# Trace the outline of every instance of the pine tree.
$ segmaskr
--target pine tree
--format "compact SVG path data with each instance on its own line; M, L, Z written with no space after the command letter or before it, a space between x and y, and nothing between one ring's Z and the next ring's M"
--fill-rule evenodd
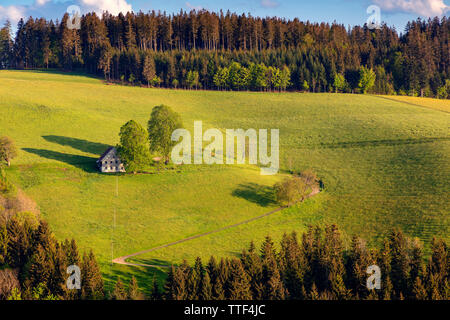
M312 300L319 300L319 295L317 287L314 282L313 284L310 291L309 295L309 299Z
M111 297L114 300L127 300L127 291L120 277L118 277Z
M172 286L172 293L169 299L176 300L187 300L190 293L187 283L190 271L190 269L185 260L180 267L176 269L173 275Z
M232 259L230 265L230 276L228 280L228 289L227 298L231 300L252 300L250 285L248 276L245 271L240 260L238 259Z
M358 294L361 299L363 299L369 293L366 286L367 274L366 272L368 267L375 264L369 252L366 247L366 243L361 239L356 236L352 238L352 244L349 258L347 264L347 275L348 279L349 287L353 288L355 294Z
M411 244L412 248L410 250L410 276L408 285L410 289L409 292L409 296L418 296L413 291L413 287L414 289L417 279L423 279L425 272L423 262L423 258L422 249L421 245L416 238Z
M133 276L132 275L128 288L128 292L127 294L128 300L142 300L144 299L143 295L140 290L139 287L138 283L135 277Z
M168 275L164 285L164 296L166 300L174 300L175 298L175 284L176 286L175 280L176 268L172 265L168 273ZM155 277L153 281L154 283L155 281ZM152 294L154 292L155 291L153 290ZM152 295L153 298L153 294Z
M262 280L263 274L263 266L260 257L256 254L255 249L254 243L252 241L248 253L244 251L241 258L242 263L244 268L246 272L249 276L252 296L255 300L262 300L264 295L264 291L263 278Z
M6 224L2 224L4 225L0 225L0 265L4 265L6 263L6 259L8 252L8 248L9 236L6 228Z
M450 258L448 252L448 248L446 244L443 240L434 239L432 240L431 249L432 252L430 260L428 264L427 273L430 278L430 282L434 286L433 290L440 292L443 292L444 290L445 281L448 280L450 273L449 268L450 262Z
M154 60L151 56L147 54L144 59L143 70L142 75L147 84L148 88L150 86L150 82L156 77L156 73Z
M200 300L204 300L207 301L212 300L212 288L211 281L208 270L203 276L202 278L201 285Z
M213 283L213 299L218 300L225 300L226 296L226 292L228 284L229 274L230 272L228 263L222 258L217 268L217 272L215 274L215 280Z
M199 300L200 296L201 288L201 283L204 270L203 267L202 263L200 258L198 257L195 262L195 263L194 267L190 270L189 275L187 281L188 299L191 300Z
M162 300L163 296L160 290L158 281L157 281L156 277L153 277L152 287L151 294L151 300L156 300L154 301Z
M103 285L103 281L99 267L95 257L92 250L88 254L84 254L81 269L81 280L82 278L81 287L81 294L83 299L92 300L100 300L104 298Z
M427 300L428 296L427 292L424 286L420 277L416 277L416 278L413 289L414 298L417 300Z
M389 237L390 246L392 258L391 265L391 273L390 273L393 286L397 297L399 297L400 293L406 294L408 291L408 282L410 269L410 265L408 253L408 248L406 239L401 231L393 230Z
M11 37L11 31L12 33L11 24L9 21L6 21L3 28L1 29L0 30L0 69L4 69L9 68L13 66L13 41Z

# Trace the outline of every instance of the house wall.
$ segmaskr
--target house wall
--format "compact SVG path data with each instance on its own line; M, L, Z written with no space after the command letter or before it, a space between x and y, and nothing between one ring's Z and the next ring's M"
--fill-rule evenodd
M114 162L113 164L109 163L109 161L108 160L108 164L104 164L104 161L101 167L101 171L105 173L124 172L125 172L123 164L119 162L119 163Z
M110 153L105 156L99 164L99 168L101 172L106 173L114 173L125 172L125 170L124 166L117 155L117 154L113 149Z

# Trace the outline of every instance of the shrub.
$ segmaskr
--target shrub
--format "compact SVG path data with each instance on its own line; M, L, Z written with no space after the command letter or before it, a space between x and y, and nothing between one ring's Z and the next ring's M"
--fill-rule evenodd
M309 193L310 188L304 180L301 177L296 176L287 178L283 181L278 183L274 186L277 202L281 205L285 205L289 206L295 204L295 203L303 200Z
M14 143L11 138L5 137L0 137L0 161L5 161L9 167L10 165L11 160L17 156L17 150Z

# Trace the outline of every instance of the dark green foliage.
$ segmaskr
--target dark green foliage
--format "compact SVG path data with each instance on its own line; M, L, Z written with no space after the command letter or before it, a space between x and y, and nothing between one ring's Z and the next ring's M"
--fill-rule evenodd
M4 26L4 27L0 29L0 69L10 68L13 64L13 40L11 36L11 24L8 20Z
M369 266L376 264L369 250L366 246L365 241L355 236L352 239L351 251L348 257L346 268L347 276L349 287L353 288L354 294L357 294L360 299L364 299L366 297L370 294L367 289L366 285L367 275L366 271Z
M366 300L404 300L448 299L449 281L449 268L448 247L443 240L433 240L432 253L426 268L419 241L407 238L401 231L392 231L381 249L368 249L364 241L356 236L352 238L350 249L345 250L340 232L334 224L323 228L311 227L303 234L301 243L298 242L296 234L284 235L280 243L280 252L276 251L272 238L266 237L261 246L260 254L258 255L252 242L248 251L244 250L240 259L221 259L219 265L212 256L204 271L198 258L194 267L189 267L185 262L180 268L172 268L165 288L171 293L165 296L169 299L217 299L226 300L243 299L264 300L287 299L316 300L345 300L349 299ZM381 290L371 290L367 289L367 267L377 264L381 270ZM173 275L177 275L176 283Z
M81 270L82 274L81 277L82 281L81 294L83 299L94 300L100 300L104 298L103 281L99 266L94 255L92 251L90 251L89 254L84 254L82 264Z
M132 276L132 277L129 284L127 294L127 298L130 300L143 300L144 298L144 297L139 288L138 282L134 276Z
M200 298L201 290L201 285L204 269L200 258L197 258L195 262L194 268L191 269L189 273L187 281L187 285L190 289L188 295L188 300L197 300Z
M148 135L145 129L139 124L132 119L120 128L120 144L118 147L118 151L122 160L125 164L126 170L132 172L137 172L145 168L150 162L150 155L147 143Z
M103 299L103 282L101 273L93 253L85 254L81 261L75 240L70 241L58 242L45 221L34 222L28 219L21 219L14 215L4 223L0 222L0 268L13 268L18 270L18 279L20 283L20 291L15 292L13 298L30 299L62 299L67 300L82 299ZM67 269L71 265L80 266L81 272L82 286L81 290L68 290L66 283L68 278Z
M159 152L164 158L167 164L169 160L169 156L173 146L175 146L177 142L172 141L172 133L177 129L183 128L183 124L180 116L169 107L164 105L153 107L150 119L148 123L148 136L150 144L150 150L153 152Z
M345 25L303 22L272 17L261 18L231 13L216 13L205 11L187 13L182 10L179 14L169 15L159 12L120 14L116 16L106 14L101 17L91 12L82 17L81 30L71 30L67 28L67 14L57 23L31 18L26 21L20 20L14 42L10 35L11 27L8 23L0 32L0 68L63 68L69 70L80 67L91 73L101 75L108 80L139 85L143 83L155 86L232 90L273 90L282 91L286 89L317 92L341 91L345 92L406 93L410 95L433 96L446 99L450 96L449 30L449 21L447 17L412 21L408 23L403 34L399 36L396 30L385 25L375 31L357 25L348 30Z
M163 297L162 293L160 289L159 284L155 276L153 279L151 292L150 299L153 300L161 300Z
M229 283L228 287L227 294L228 299L233 300L251 300L252 298L250 285L249 278L242 265L242 262L238 259L232 259L229 266L230 274L228 281Z
M111 298L114 300L127 300L128 296L127 290L126 289L121 279L119 278L118 278L115 285Z
M201 288L200 297L199 295L200 300L204 300L207 301L212 300L213 296L212 295L212 286L210 277L208 271L206 271L203 276L202 279L201 284Z

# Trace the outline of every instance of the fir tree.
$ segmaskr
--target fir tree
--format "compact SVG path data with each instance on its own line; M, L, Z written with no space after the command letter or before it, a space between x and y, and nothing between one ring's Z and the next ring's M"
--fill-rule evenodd
M127 300L128 294L127 296L127 291L120 277L118 277L113 291L111 296L113 300Z
M139 288L138 282L134 276L133 275L128 286L128 290L127 294L128 300L143 300L144 297Z
M212 289L211 280L209 274L209 272L205 272L205 273L202 278L201 285L200 300L205 300L207 301L212 300Z

